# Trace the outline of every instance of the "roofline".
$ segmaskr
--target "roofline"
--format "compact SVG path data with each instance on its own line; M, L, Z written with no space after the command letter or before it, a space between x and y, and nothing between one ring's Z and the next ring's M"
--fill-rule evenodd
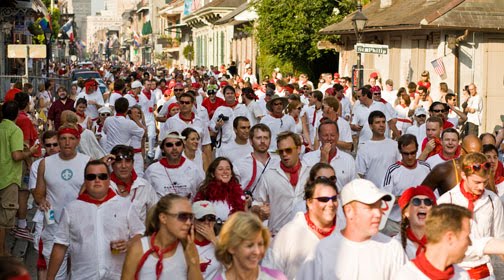
M432 25L408 25L406 26L391 26L376 28L368 28L364 29L363 33L378 33L392 31L397 31L420 30L467 30L474 32L490 32L503 33L504 29L496 28L498 29L492 28L475 28L459 26L454 26ZM323 35L355 35L354 29L350 30L343 30L339 32L333 31L335 32L329 31L320 31L319 33Z

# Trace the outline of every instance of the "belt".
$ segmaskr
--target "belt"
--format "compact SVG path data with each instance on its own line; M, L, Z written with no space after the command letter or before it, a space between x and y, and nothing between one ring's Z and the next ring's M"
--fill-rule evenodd
M482 264L482 265L475 267L472 268L467 271L470 277L470 279L482 279L490 276L490 273L487 264Z
M142 151L142 149L140 148L136 149L133 149L133 152L136 153L141 153Z
M409 119L397 118L397 121L408 123L413 124L413 122Z

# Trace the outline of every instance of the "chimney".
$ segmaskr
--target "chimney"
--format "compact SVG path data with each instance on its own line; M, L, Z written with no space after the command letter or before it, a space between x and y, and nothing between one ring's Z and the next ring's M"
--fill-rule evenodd
M380 0L380 9L384 9L390 7L392 4L392 0Z

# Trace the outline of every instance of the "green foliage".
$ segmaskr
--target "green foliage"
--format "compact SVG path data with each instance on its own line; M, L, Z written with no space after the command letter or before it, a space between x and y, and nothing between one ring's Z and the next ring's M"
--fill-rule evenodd
M60 24L61 14L59 8L55 8L53 9L48 9L50 13L51 17L51 22L53 34L53 38L58 38L58 35L60 31Z
M187 45L186 45L183 50L183 54L186 59L187 60L192 61L194 58L194 49L193 45L189 45L191 44Z
M270 75L270 78L274 69L278 67L282 73L284 73L288 72L293 73L294 71L293 65L289 62L285 62L278 57L273 55L262 52L257 57L257 63L259 66L260 74L261 81L265 75Z

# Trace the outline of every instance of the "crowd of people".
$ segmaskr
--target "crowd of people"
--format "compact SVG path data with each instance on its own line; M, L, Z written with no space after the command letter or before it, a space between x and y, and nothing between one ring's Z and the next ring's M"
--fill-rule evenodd
M468 85L463 96L457 96L443 83L433 90L427 70L420 81L395 90L391 79L382 84L377 72L370 74L367 86L352 90L349 77L323 73L316 87L306 74L284 76L276 71L260 80L247 68L242 78L227 67L197 67L188 71L163 71L159 73L133 67L118 68L105 64L102 71L111 93L102 94L96 79L80 80L70 89L55 86L54 82L34 93L31 84L16 85L6 94L0 119L0 255L10 265L8 277L28 274L10 255L5 242L7 234L30 241L38 252L37 271L39 279L392 279L496 279L490 255L504 255L504 168L501 160L504 129L489 133L480 133L483 104L475 84ZM27 215L30 207L36 207L33 230L28 226Z

